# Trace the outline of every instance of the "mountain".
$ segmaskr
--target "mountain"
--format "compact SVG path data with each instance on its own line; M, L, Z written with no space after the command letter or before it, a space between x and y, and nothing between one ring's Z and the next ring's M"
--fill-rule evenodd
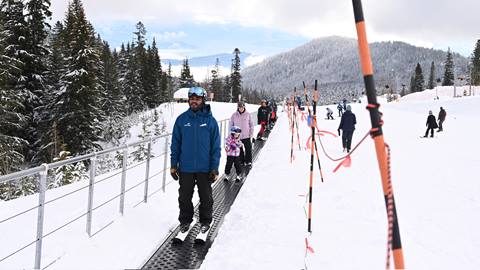
M242 72L242 84L244 88L270 94L276 97L290 95L295 87L303 92L302 80L312 89L315 78L319 81L320 104L327 104L337 102L343 98L352 99L359 96L364 89L363 81L361 73L356 39L334 36L312 40L306 44L287 52L270 57L259 63L245 68ZM402 42L394 42L376 42L370 44L377 92L381 93L387 84L395 92L400 92L403 83L407 91L417 62L421 65L425 81L428 80L431 62L434 61L436 69L435 78L443 78L443 65L446 59L446 51L418 47ZM468 59L453 52L456 74L467 74L467 67Z
M206 56L196 57L190 58L188 59L190 67L203 67L214 66L218 57L220 62L220 66L227 68L231 68L231 63L234 56L233 54L223 53L222 54L218 54ZM168 63L171 63L171 66L182 65L183 60L173 59L162 59L162 65L168 66ZM241 62L241 66L245 68L245 59L253 54L246 52L242 52L240 55Z

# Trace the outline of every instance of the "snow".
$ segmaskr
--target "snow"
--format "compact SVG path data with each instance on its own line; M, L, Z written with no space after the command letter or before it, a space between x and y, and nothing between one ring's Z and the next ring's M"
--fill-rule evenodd
M369 137L352 155L351 167L343 167L332 173L338 162L329 161L319 148L324 181L320 181L317 164L314 164L312 235L308 234L305 212L309 175L310 151L304 148L310 131L304 121L300 121L300 138L302 150L294 149L295 160L290 164L290 135L287 114L279 107L279 119L223 224L203 264L201 269L302 269L306 266L310 269L381 269L385 266L387 227L385 205L373 142ZM480 265L478 253L480 249L480 219L477 214L480 210L480 185L477 178L480 161L477 154L480 150L478 116L480 97L476 96L453 98L453 87L438 88L440 100L433 100L436 94L433 89L403 97L399 102L387 103L382 99L380 109L384 114L384 136L392 151L392 180L406 266L410 269L478 269ZM177 223L177 183L169 178L166 193L160 191L149 197L147 204L139 203L143 198L143 184L126 195L125 216L118 215L118 199L95 211L93 219L95 236L89 238L86 233L84 217L44 239L42 266L50 265L47 269L120 269L141 267ZM0 258L22 245L34 241L36 228L36 211L0 224ZM87 189L46 205L46 233L86 211ZM425 124L429 109L437 116L440 105L447 110L444 132L435 133L436 138L418 138L425 133ZM29 196L6 202L0 201L0 220L37 204L38 196ZM370 129L370 119L365 107L366 103L363 99L361 104L352 104L352 111L356 114L358 124L352 140L355 145ZM0 269L33 268L34 248L28 248L0 263ZM114 177L95 186L95 206L117 194L120 188L119 178ZM321 138L326 150L333 157L342 157L341 139L329 135ZM162 106L163 116L170 131L177 115L186 109L187 104L176 104L170 107ZM320 129L336 132L339 122L335 109L333 121L324 120L325 110L324 106L317 108ZM212 110L217 120L229 118L236 105L212 102ZM145 168L141 165L128 172L127 189L144 179ZM84 181L48 191L47 200L51 199L86 185ZM162 157L152 160L151 174L163 168ZM152 192L159 188L161 180L161 174L150 182ZM305 256L305 237L315 252ZM140 132L140 123L131 130L132 135ZM255 111L258 106L247 104L247 111ZM463 88L457 87L457 94L463 93ZM219 167L222 173L225 160Z

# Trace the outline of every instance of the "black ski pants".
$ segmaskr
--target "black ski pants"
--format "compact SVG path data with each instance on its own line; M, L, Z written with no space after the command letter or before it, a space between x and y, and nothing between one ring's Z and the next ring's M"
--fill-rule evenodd
M180 172L179 186L179 197L178 199L180 211L179 218L180 223L189 223L193 222L194 208L192 201L193 194L195 185L197 185L200 200L199 213L200 223L210 224L212 220L213 203L212 188L211 186L212 182L208 173L184 173Z
M245 138L247 139L242 139L241 142L243 143L244 147L245 148L241 148L240 157L240 162L247 163L251 163L252 161L252 147L251 138Z
M429 132L430 130L431 132L431 133L430 137L434 137L434 128L432 127L428 127L427 129L424 137L427 137Z
M354 130L350 130L352 131L343 131L342 138L342 144L344 149L346 148L348 152L349 152L351 148L351 144Z
M443 131L443 124L444 120L439 120L438 126L439 124L438 131Z
M232 166L232 164L234 165L236 172L236 173L238 176L242 173L242 169L240 165L240 157L231 156L227 156L227 160L225 168L225 174L228 175L230 174Z

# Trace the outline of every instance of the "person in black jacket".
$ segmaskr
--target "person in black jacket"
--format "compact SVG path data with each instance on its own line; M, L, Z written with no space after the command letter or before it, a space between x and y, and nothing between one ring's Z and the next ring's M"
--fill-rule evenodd
M355 130L356 118L355 113L354 115L351 111L351 107L352 106L348 105L346 106L346 110L342 115L340 124L338 128L338 132L340 136L340 130L344 131L343 132L342 137L342 141L343 151L345 151L350 152L352 139L354 130Z
M429 116L427 117L427 121L426 123L427 129L425 133L424 137L428 137L428 134L431 129L431 133L430 137L434 138L434 129L438 128L438 127L435 116L433 114L431 110L429 112Z
M258 110L257 117L257 123L262 126L256 138L262 140L267 139L264 136L265 131L269 121L271 111L269 106L267 106L267 101L262 99L261 104L261 105Z
M440 107L440 111L438 115L438 127L439 125L437 132L439 132L443 131L443 122L445 121L446 115L446 111L442 108L444 107Z

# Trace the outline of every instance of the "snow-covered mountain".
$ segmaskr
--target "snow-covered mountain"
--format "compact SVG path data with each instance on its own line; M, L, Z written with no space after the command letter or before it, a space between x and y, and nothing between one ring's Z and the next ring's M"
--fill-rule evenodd
M329 101L329 97L337 95L350 96L359 92L363 91L363 80L360 72L358 51L356 39L334 36L316 39L306 44L287 52L270 57L259 63L246 68L242 71L243 81L243 86L247 88L274 92L283 95L291 92L294 86L303 89L302 81L312 82L316 79L319 80L322 103L329 103L338 101L338 97ZM443 65L446 59L446 51L418 47L402 42L377 42L370 44L372 58L374 67L377 90L381 91L387 84L400 92L401 85L405 83L407 90L417 62L421 65L426 82L430 73L431 61L435 63L436 70L435 78L442 78L444 71ZM456 75L466 75L468 59L454 52L454 60Z
M214 66L218 57L220 66L227 68L231 67L232 60L234 56L231 54L226 53L219 54L197 57L193 57L188 59L189 65L191 67L203 67ZM168 66L170 62L173 66L178 65L182 65L183 61L182 59L162 59L162 65ZM242 68L246 66L245 60L253 54L246 52L242 52L240 55L241 64Z

